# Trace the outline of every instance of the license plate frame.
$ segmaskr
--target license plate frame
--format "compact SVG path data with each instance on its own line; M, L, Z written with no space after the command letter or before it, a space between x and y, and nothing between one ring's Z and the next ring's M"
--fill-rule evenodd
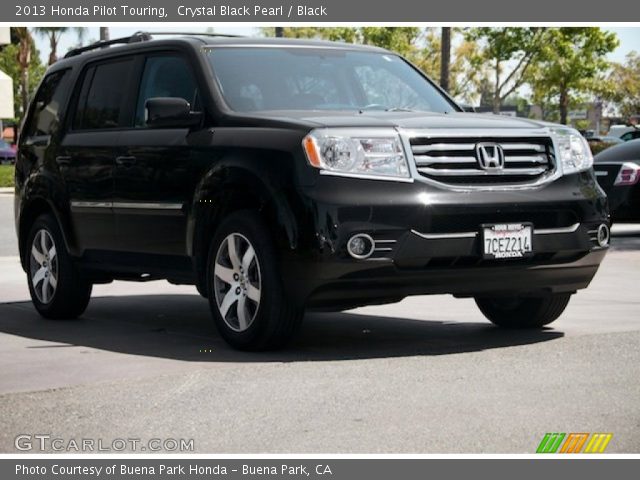
M517 223L504 223L482 224L480 230L480 235L481 243L480 248L483 259L500 260L512 260L530 257L534 254L533 249L533 236L534 230L532 222L521 222ZM503 239L502 243L499 242Z

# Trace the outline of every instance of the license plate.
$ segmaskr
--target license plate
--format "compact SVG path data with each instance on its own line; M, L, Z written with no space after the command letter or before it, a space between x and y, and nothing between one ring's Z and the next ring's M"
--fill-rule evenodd
M483 225L482 229L483 257L487 259L522 258L532 255L532 224L496 224L494 225Z

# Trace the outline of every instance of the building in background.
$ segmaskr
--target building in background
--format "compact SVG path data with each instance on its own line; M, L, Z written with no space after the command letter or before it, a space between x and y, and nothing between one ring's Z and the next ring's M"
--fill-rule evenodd
M4 130L3 119L14 119L14 107L13 84L12 78L4 72L0 71L0 131L2 135L4 139ZM10 27L0 27L0 45L6 45L10 43Z
M635 115L628 118L618 117L606 114L602 102L588 102L577 106L568 112L569 125L574 127L582 131L590 131L597 135L606 133L612 124L638 124L640 119L640 115ZM544 120L554 122L558 121L559 113L557 109L545 111L540 105L531 105L522 103L517 105L503 105L499 114L514 117L530 118L536 120ZM480 106L474 108L477 113L492 113L492 106Z

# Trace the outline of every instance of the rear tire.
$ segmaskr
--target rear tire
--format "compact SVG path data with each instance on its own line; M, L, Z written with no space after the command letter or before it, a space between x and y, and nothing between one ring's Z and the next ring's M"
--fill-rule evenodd
M555 294L550 296L532 297L479 297L475 298L476 303L486 318L496 325L505 328L519 329L532 328L540 328L553 322L562 314L569 302L571 294Z
M27 237L26 252L26 261L28 285L33 304L38 312L44 317L50 319L75 319L84 312L89 302L93 285L84 278L78 271L66 249L62 234L55 218L49 214L44 214L36 218Z
M283 284L275 249L265 225L257 213L250 211L241 211L232 214L224 220L216 232L210 246L207 269L207 294L214 320L222 337L233 347L240 350L258 351L278 349L287 344L295 333L302 320L303 310L289 297Z

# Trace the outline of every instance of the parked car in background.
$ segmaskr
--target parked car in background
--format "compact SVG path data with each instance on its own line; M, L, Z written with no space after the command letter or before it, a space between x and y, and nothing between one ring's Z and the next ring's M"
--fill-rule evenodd
M630 132L636 131L640 130L636 126L630 125L612 125L606 135L614 137L621 138L625 135Z
M612 221L617 222L640 222L640 139L636 139L612 147L597 154L594 159L594 169L599 183L608 195Z
M16 160L16 152L14 148L9 144L3 140L0 140L0 164L15 164Z
M624 140L618 137L612 136L601 136L593 135L595 136L586 137L587 141L590 143L600 143L619 144L624 142Z
M633 130L625 133L620 137L624 142L636 139L640 139L640 129L636 128Z

